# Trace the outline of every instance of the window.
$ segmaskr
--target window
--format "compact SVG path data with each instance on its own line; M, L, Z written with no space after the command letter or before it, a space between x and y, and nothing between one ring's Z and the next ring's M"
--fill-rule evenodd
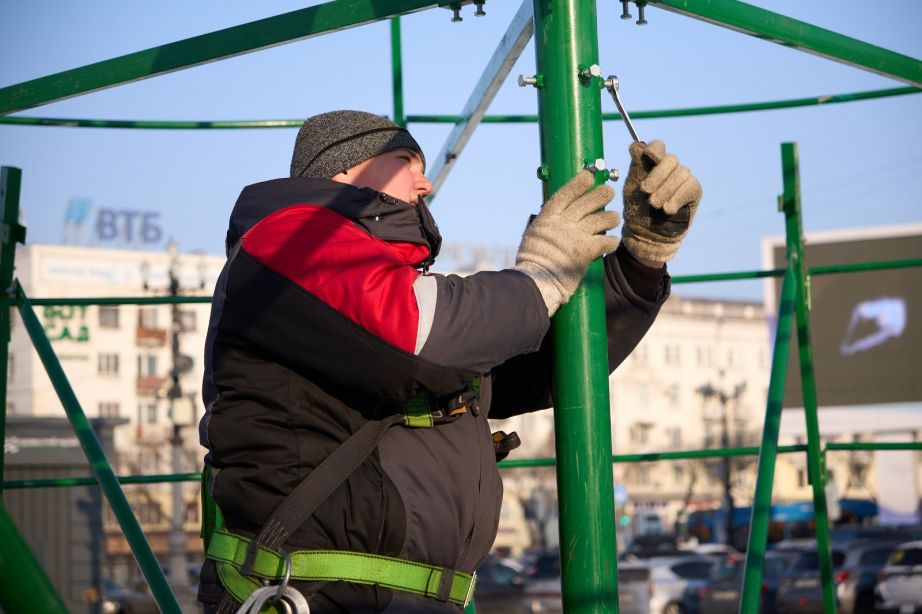
M115 402L99 402L98 407L98 413L99 417L112 418L119 418L119 403Z
M155 307L147 307L143 308L140 308L138 312L138 325L140 328L151 329L157 329L157 317L158 309Z
M157 356L152 354L142 354L137 357L138 365L138 377L149 377L158 375L158 363Z
M194 332L197 328L197 312L190 310L184 310L179 313L180 326L182 332Z
M118 375L119 371L119 355L116 353L100 353L98 356L98 373L101 375Z
M667 344L665 347L665 363L668 365L676 365L680 364L681 360L680 346L672 344Z
M15 372L15 354L9 352L8 357L8 370L7 379L8 381L13 379Z
M684 467L679 464L673 464L672 470L673 472L673 480L675 484L680 485L684 483L685 477Z
M669 444L673 449L679 449L682 445L682 432L680 428L676 427L667 429L666 432Z
M139 417L142 417L149 424L155 424L157 421L157 403L143 403L139 405Z
M648 364L648 353L647 346L642 345L635 348L631 354L631 359L635 364L640 365L644 365Z
M99 327L102 328L115 329L119 328L119 306L99 306Z

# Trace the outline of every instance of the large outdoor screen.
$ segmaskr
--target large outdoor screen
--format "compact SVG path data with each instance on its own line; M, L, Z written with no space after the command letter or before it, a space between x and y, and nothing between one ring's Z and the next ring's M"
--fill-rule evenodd
M810 333L819 406L844 406L922 401L922 267L816 275L812 276L812 309L810 313ZM922 228L914 226L910 235L895 228L888 236L879 230L855 231L852 239L841 232L829 237L807 237L805 249L806 267L922 258ZM784 407L803 407L799 359L794 331L786 381ZM770 241L770 253L774 268L784 268L785 252L783 241ZM781 280L775 280L770 312L776 313Z

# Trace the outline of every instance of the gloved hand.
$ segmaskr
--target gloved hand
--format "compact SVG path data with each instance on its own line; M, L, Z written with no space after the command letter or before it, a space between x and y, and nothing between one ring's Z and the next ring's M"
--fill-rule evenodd
M514 269L523 272L535 281L547 307L549 315L553 315L562 303L566 302L576 289L590 262L604 254L615 251L619 239L600 234L617 226L620 222L619 213L612 211L598 211L613 199L615 190L604 184L593 188L594 176L589 170L583 170L554 193L526 229L519 248Z
M623 210L624 222L622 238L626 246L635 257L655 261L664 262L673 258L690 225L702 196L702 190L700 184L687 168L680 165L676 156L666 153L663 141L655 140L647 144L635 142L630 145L631 163L623 194L624 206Z

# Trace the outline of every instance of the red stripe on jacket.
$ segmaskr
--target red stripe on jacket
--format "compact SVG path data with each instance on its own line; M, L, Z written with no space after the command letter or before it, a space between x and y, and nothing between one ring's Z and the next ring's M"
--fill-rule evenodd
M429 253L425 246L406 243L388 243L369 234L344 217L326 208L309 205L297 205L280 210L263 219L243 236L241 247L262 263L320 299L373 334L409 353L414 353L417 338L419 314L413 284L420 273L409 264L419 261ZM256 297L270 305L272 297Z

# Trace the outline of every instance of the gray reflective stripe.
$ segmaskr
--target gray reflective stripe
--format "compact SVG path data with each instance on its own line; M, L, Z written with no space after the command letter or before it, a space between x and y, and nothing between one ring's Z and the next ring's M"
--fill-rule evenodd
M435 277L428 275L421 275L414 281L413 288L417 303L419 313L417 337L414 354L418 355L421 351L427 340L431 331L435 312L437 297L437 285Z

